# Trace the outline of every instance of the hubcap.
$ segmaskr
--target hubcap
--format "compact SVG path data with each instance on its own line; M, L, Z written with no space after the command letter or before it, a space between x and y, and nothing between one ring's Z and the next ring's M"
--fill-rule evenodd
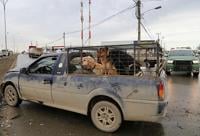
M9 89L8 87L5 91L7 92L5 92L5 96L6 102L10 105L14 105L16 103L17 99L16 93L17 92L13 91L13 89L9 87Z
M112 126L115 122L115 115L113 111L110 107L106 106L102 107L101 107L97 110L96 115L96 117L99 123L100 124L104 126L104 127L108 127Z

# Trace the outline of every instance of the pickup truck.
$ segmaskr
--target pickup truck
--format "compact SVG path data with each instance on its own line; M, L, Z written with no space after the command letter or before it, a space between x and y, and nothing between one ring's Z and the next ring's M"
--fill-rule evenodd
M167 58L166 70L166 74L170 75L173 72L184 72L189 74L190 76L192 72L194 77L198 77L199 73L200 63L197 53L196 55L191 49L176 49L169 51Z
M89 71L82 67L82 59L87 56L96 57L95 54L100 47L91 47L69 48L66 53L59 53L43 55L27 67L19 69L14 69L7 72L1 85L1 92L9 106L18 106L22 101L29 101L38 103L86 115L90 117L94 125L100 130L106 132L114 132L120 127L123 120L128 121L145 121L156 122L165 116L168 100L165 71L156 76L149 74L145 75L145 74L139 76L137 74L111 75L95 75L91 70ZM111 51L115 48L124 50L125 46L114 46L108 47Z

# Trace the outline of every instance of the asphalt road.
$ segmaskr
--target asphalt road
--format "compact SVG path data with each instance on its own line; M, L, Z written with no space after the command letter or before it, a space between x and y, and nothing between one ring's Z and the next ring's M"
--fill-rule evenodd
M159 136L200 136L200 78L195 78L182 74L174 74L168 77L169 102L168 111L166 117L159 123L137 122L124 122L121 127L118 131L112 134L104 133L96 129L92 124L89 118L85 116L78 114L62 110L41 105L29 102L23 102L19 108L13 108L6 106L1 107L0 118L0 135L5 136L91 136L111 136L109 135L118 136Z
M29 54L19 54L16 62L16 67L17 69L20 68L26 67L30 65L35 59L30 58L28 55Z
M13 67L14 67L14 66L16 59L17 55L15 54L13 55L8 57L4 57L0 58L0 83L2 80L4 75L8 70L9 69Z

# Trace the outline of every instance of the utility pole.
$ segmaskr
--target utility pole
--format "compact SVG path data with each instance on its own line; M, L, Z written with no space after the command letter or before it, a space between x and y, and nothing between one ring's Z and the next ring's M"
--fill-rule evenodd
M15 43L15 37L13 35L13 46L14 50L13 48L15 54L16 48L15 50L16 46L15 48L16 41Z
M91 43L91 0L89 0L89 44L88 44L90 47Z
M66 35L64 31L63 36L64 47L64 51L66 51L66 47L65 38Z
M138 43L137 41L138 45L140 45L141 39L141 0L138 0L136 6L137 4L137 12L138 26ZM139 61L140 59L140 50L138 50L138 54L137 57Z
M46 53L48 49L47 48L47 43L45 46L46 51Z
M35 41L35 46L38 47L38 41Z
M83 32L83 24L84 20L83 13L83 1L81 0L81 35L82 47L84 46Z
M161 33L156 33L158 37L157 41L160 43L160 37Z
M4 23L5 37L5 48L7 51L7 32L6 19L6 5L8 1L9 0L1 0L0 2L2 3L4 12Z
M141 0L138 0L137 3L137 10L138 14L137 12L138 26L138 43L140 43L141 39Z
M83 0L81 0L81 38L82 48L84 45L84 37L83 34L84 36L83 27L84 18L83 15ZM83 55L82 54L83 50L81 47L81 53L80 51L81 55L81 63L82 61Z

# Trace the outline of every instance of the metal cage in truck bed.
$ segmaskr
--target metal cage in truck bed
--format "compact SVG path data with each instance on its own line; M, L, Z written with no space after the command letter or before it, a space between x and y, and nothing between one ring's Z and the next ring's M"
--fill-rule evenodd
M98 53L105 50L103 49L108 49L107 55L104 59L113 65L113 67L109 67L115 69L117 73L117 75L129 75L141 77L144 76L151 76L158 77L162 71L163 67L164 64L162 47L160 46L159 42L146 40L147 41L142 41L139 43L136 41L124 44L117 45L111 44L106 44L99 46L75 47L71 47L67 49L68 55L68 64L69 66L68 73L72 73L77 72L77 74L92 74L92 69L85 69L82 65L85 58L93 58L95 62L97 65L102 63L100 60L103 55L102 56Z

